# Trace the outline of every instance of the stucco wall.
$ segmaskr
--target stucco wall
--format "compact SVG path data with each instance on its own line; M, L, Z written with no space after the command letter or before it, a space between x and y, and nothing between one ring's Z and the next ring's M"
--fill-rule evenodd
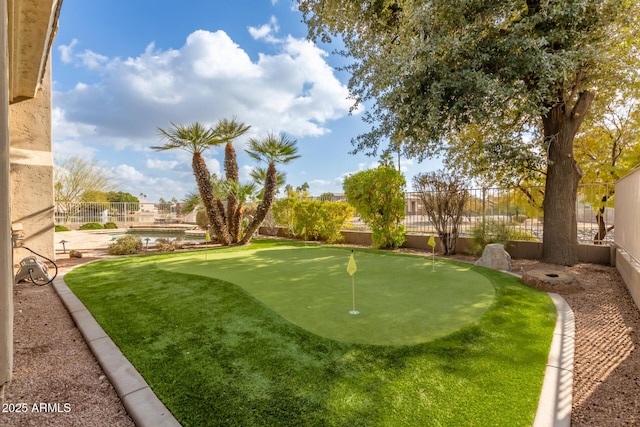
M53 182L53 162L51 142L51 79L50 66L48 66L37 97L16 103L10 105L10 171L11 193L11 223L22 223L25 235L24 245L53 260L54 255ZM22 248L14 252L14 262L19 262L22 258L32 254Z
M616 265L638 307L640 308L640 222L639 218L640 206L640 167L616 183L615 192L615 234L614 241L616 249Z

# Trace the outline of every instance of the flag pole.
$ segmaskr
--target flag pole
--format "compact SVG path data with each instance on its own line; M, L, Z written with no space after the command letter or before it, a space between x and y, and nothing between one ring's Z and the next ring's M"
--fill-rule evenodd
M357 268L354 256L354 252L352 249L350 257L348 262L347 269L348 274L352 277L352 309L349 313L354 315L359 314L355 307L355 275Z
M354 314L358 314L358 311L356 311L355 306L355 279L353 274L352 277L352 311L349 313Z
M432 272L435 272L435 246L432 246Z
M433 234L431 234L428 240L428 245L432 247L432 272L435 272L435 249L436 243Z

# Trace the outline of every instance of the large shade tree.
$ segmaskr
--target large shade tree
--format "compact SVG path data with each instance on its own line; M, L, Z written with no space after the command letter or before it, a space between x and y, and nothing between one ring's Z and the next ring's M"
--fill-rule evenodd
M389 141L406 156L422 159L442 152L452 140L450 136L470 125L492 124L485 128L496 148L508 155L518 155L523 135L532 135L540 153L544 153L546 162L543 260L560 264L577 263L577 226L575 210L578 183L583 174L574 157L574 139L598 91L613 84L621 84L636 77L639 6L635 0L568 0L564 1L526 0L385 0L372 2L367 0L298 0L311 38L328 41L339 35L346 46L341 52L354 60L345 67L351 74L349 85L356 104L372 100L373 106L363 118L372 125L371 131L354 139L355 151L375 153L382 141Z
M587 119L585 130L579 133L576 138L576 156L584 171L584 180L594 185L588 186L582 197L593 207L595 218L598 224L598 231L594 236L594 243L601 243L615 225L605 223L605 208L613 206L613 200L615 189L614 183L640 164L640 100L631 93L622 93L615 100L608 102Z

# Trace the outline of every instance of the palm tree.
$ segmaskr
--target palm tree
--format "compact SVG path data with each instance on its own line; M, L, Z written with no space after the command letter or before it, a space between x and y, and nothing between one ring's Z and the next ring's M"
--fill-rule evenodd
M254 183L244 184L237 181L226 180L225 183L225 188L228 195L228 200L232 198L236 201L235 211L230 213L234 220L233 224L229 223L229 232L234 242L239 242L241 238L241 225L245 212L245 206L249 201L254 199L257 187ZM232 224L234 228L231 228Z
M226 141L224 165L226 180L239 183L239 173L235 149L233 146L233 140L243 135L249 130L251 126L238 121L235 116L231 119L222 119L218 121L215 127L215 131L220 138L220 141ZM238 203L234 192L229 192L227 199L227 207L226 214L228 230L233 243L237 243L238 239L240 218L236 215Z
M266 168L258 166L252 169L249 175L257 186L264 188L264 184L266 180ZM281 188L286 182L286 173L278 171L277 182L277 189ZM262 200L264 192L262 188L257 195L258 200Z
M231 241L225 222L225 218L219 210L214 196L211 177L202 154L205 150L226 140L212 129L205 127L197 121L187 126L171 123L171 127L167 130L158 128L161 139L166 141L164 145L151 147L157 151L179 149L192 153L192 167L201 198L213 227L214 232L219 242L224 245L229 245Z
M251 138L249 141L249 149L245 151L256 161L267 163L264 187L262 200L256 210L256 214L248 226L239 244L245 244L249 242L253 234L258 228L266 216L274 200L278 185L278 173L276 169L276 164L285 164L299 157L297 153L296 141L283 134L277 135L270 132L267 136L261 139Z

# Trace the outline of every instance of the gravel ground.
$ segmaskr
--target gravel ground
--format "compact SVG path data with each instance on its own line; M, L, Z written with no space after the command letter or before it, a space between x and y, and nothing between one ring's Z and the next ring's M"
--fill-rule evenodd
M4 412L0 414L0 426L102 426L117 427L134 425L107 379L51 286L39 287L25 283L16 285L14 293L15 309L14 378L6 396L6 410L20 408L23 412ZM635 350L640 341L640 314L615 268L600 265L580 264L570 267L547 265L532 260L512 260L513 272L520 274L531 269L561 270L573 273L581 285L579 289L560 292L574 311L576 322L576 339L572 420L572 426L640 426L640 352ZM59 259L58 263L63 269L73 264L90 260L86 257L80 260ZM472 260L467 257L456 257L465 260Z

